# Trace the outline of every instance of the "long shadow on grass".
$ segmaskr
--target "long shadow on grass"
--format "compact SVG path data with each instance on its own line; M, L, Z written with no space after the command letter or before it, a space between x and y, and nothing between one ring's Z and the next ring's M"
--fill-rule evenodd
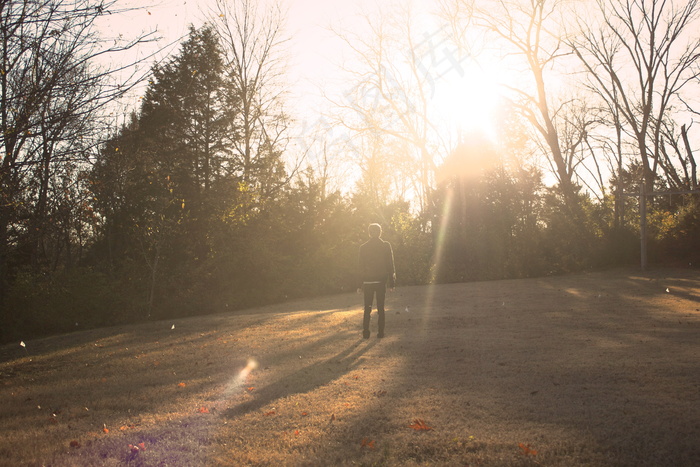
M396 330L411 338L412 347L398 340L385 353L400 351L407 361L382 404L386 413L401 411L407 424L413 417L423 417L436 431L413 451L410 460L470 463L483 454L457 448L448 441L467 433L489 442L479 449L500 457L500 444L507 443L514 465L520 454L517 442L531 443L541 451L537 458L550 465L699 465L700 449L697 444L700 427L698 338L700 330L696 312L700 277L689 271L686 279L668 278L662 273L641 277L618 274L595 274L522 281L439 286L430 309L423 311L425 319L397 323ZM355 425L376 436L377 445L386 445L376 411L357 418ZM677 302L670 309L664 299Z
M230 408L223 412L224 417L233 418L241 416L253 411L258 410L276 400L295 394L303 394L330 383L356 368L362 361L361 357L378 343L374 340L369 342L359 339L343 350L329 359L315 363L282 378L271 384L257 390L255 399Z

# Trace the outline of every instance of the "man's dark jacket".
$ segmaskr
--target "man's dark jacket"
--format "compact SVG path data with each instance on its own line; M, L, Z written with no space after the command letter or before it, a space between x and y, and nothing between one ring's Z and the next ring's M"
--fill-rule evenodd
M368 283L377 282L386 284L392 289L395 285L395 271L393 253L391 245L380 238L372 237L365 243L361 245L359 252L360 278L362 283Z

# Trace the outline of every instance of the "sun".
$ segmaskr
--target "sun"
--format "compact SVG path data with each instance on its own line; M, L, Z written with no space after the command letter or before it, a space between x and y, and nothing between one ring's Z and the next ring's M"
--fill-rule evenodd
M496 139L496 124L495 120L498 107L502 99L502 79L504 72L497 67L481 65L475 62L469 62L462 66L459 73L455 71L436 80L433 101L439 120L445 123L451 131L455 131L459 134L472 133L479 133L492 140Z

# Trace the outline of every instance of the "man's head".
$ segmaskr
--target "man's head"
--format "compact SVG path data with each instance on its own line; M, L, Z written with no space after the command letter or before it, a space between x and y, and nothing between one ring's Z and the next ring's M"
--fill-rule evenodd
M380 225L381 224L373 223L369 225L368 230L369 236L372 238L377 238L381 237L382 229Z

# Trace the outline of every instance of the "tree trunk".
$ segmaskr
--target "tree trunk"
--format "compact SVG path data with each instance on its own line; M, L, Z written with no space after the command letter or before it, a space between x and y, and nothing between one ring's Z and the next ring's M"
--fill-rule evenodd
M684 124L681 128L682 136L686 150L689 163L691 166L691 170L690 189L693 190L697 189L698 186L697 181L697 167L688 138L686 125Z

